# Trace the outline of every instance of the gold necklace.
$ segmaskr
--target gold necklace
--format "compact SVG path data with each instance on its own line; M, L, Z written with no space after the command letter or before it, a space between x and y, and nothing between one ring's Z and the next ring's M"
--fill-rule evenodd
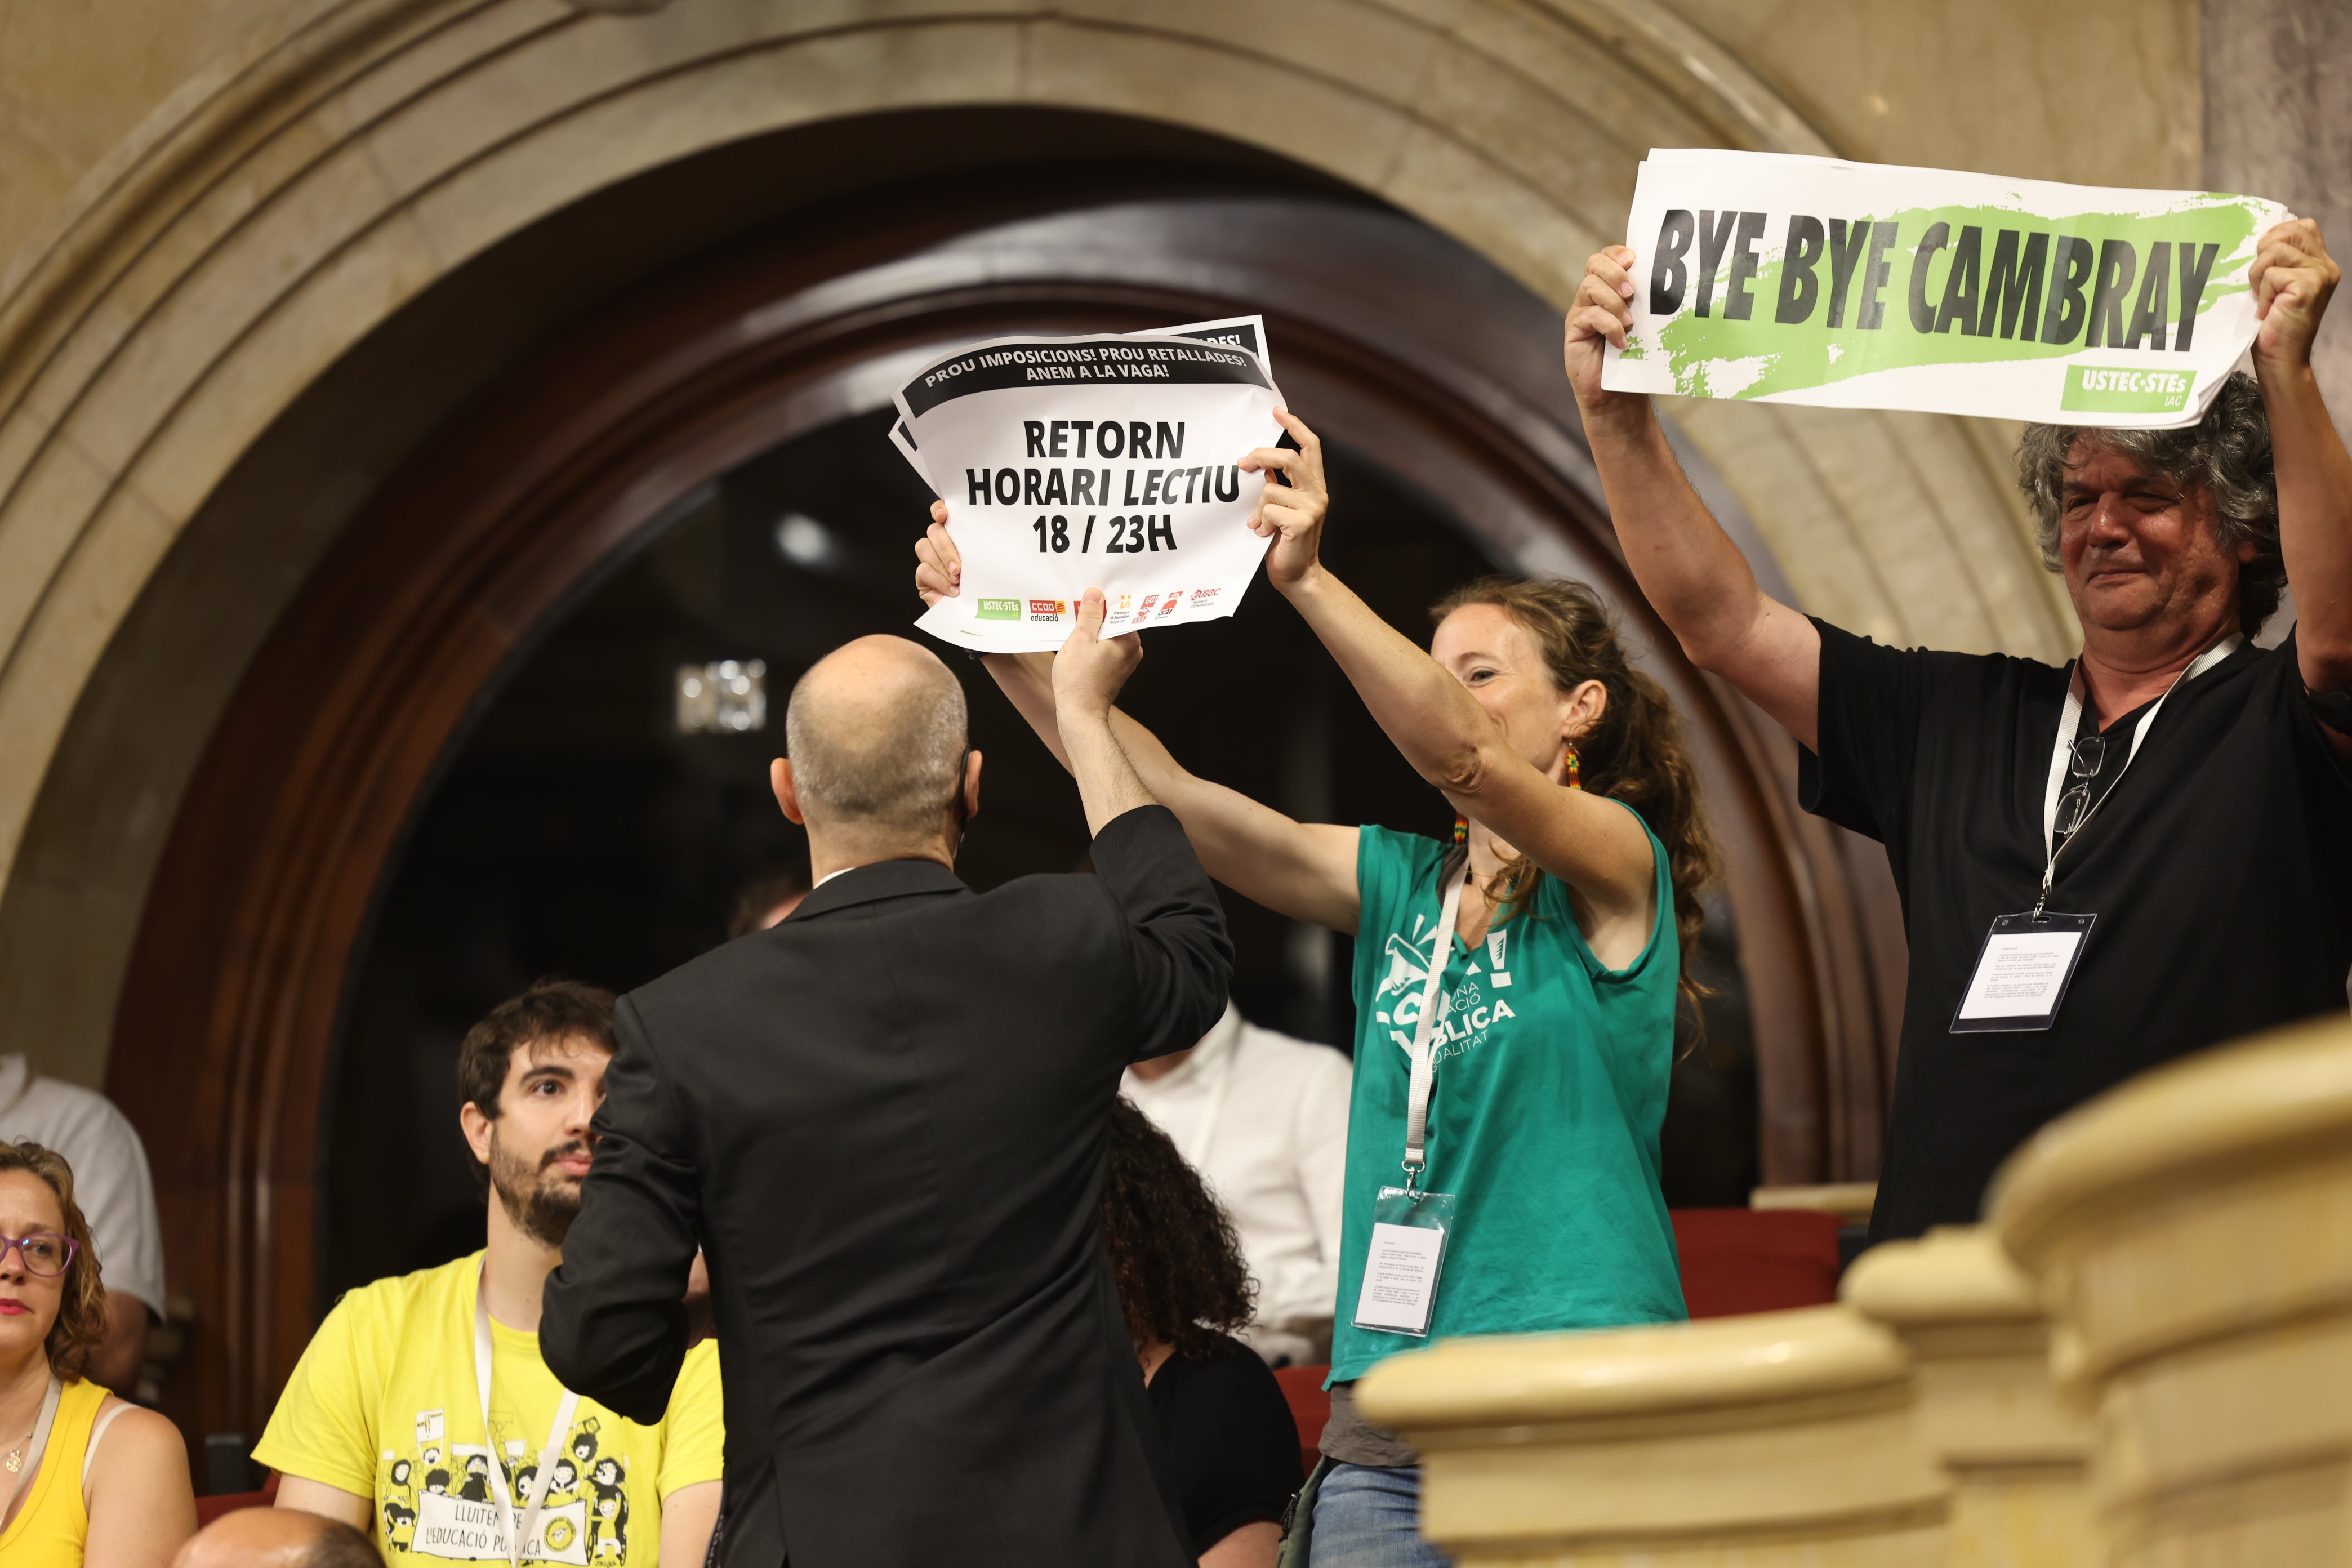
M27 1433L23 1440L7 1453L0 1462L11 1475L21 1473L26 1458L26 1450L28 1447L32 1434Z

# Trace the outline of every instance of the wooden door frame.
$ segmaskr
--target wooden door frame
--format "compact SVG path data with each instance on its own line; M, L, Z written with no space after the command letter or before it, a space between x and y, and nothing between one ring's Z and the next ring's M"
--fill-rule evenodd
M1398 286L1468 254L1387 209L1335 205L1319 240L1244 202L1092 224L1096 253L1038 238L1095 214L1052 213L1007 176L987 190L845 202L628 291L525 356L427 440L330 550L269 635L213 735L152 882L118 1016L108 1087L145 1136L158 1179L173 1285L196 1303L194 1343L166 1399L187 1432L257 1431L313 1328L322 1132L349 979L404 834L474 715L539 628L631 552L674 500L774 444L876 405L877 363L1007 331L1118 329L1265 308L1285 390L1338 438L1369 447L1478 523L1491 548L1566 563L1613 597L1690 724L1728 858L1759 1057L1767 1179L1797 1182L1869 1173L1885 1100L1886 998L1871 991L1873 931L1887 903L1824 826L1796 812L1786 739L1737 696L1686 666L1623 573L1563 390L1502 350L1474 353L1459 331L1398 313ZM1444 308L1474 323L1491 288L1471 259ZM1189 243L1209 260L1164 265Z

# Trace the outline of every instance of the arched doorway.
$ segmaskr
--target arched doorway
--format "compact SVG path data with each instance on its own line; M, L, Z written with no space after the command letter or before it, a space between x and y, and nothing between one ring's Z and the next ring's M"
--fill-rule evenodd
M1729 885L1761 1074L1761 1164L1773 1180L1851 1173L1874 1156L1885 1008L1862 883L1829 831L1793 813L1784 742L1662 644L1615 558L1556 367L1549 310L1486 262L1414 221L1294 172L1141 163L1117 171L1036 163L837 198L591 308L450 418L335 542L248 668L189 788L151 892L125 991L109 1083L154 1143L181 1283L197 1299L201 1348L171 1401L193 1430L252 1429L310 1331L319 1279L322 1110L352 997L351 974L402 841L467 727L537 637L642 543L683 498L764 453L877 408L895 373L948 342L1016 330L1131 329L1249 308L1265 310L1286 394L1339 444L1374 455L1399 484L1434 499L1488 560L1582 576L1608 591L1688 716L1734 868Z

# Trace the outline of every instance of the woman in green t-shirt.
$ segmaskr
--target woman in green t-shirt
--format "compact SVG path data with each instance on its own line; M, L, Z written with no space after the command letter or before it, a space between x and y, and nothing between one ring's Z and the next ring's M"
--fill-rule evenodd
M1269 540L1266 576L1308 621L1405 759L1456 806L1454 846L1380 827L1305 824L1185 771L1144 727L1116 714L1118 738L1153 795L1178 815L1212 876L1268 908L1355 937L1356 1044L1326 1468L1312 1522L1315 1565L1442 1563L1417 1533L1418 1458L1403 1443L1357 1417L1348 1386L1381 1358L1438 1335L1556 1330L1678 1320L1685 1315L1672 1232L1659 1186L1658 1151L1685 963L1703 920L1699 893L1718 868L1678 719L1657 683L1632 668L1603 606L1588 587L1562 581L1481 580L1443 599L1426 653L1390 626L1321 566L1318 549L1328 500L1318 438L1286 413L1299 448L1254 451L1242 467L1279 471L1251 526ZM1057 754L1049 654L989 657L990 671ZM918 587L927 600L956 593L961 563L939 509L919 552ZM1420 1057L1426 1131L1417 1150L1407 1146ZM1364 1283L1378 1219L1382 1254L1375 1289Z

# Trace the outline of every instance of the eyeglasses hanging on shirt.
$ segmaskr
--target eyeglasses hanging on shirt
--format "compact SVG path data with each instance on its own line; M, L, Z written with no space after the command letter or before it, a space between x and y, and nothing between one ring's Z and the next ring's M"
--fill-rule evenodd
M2086 705L2082 706L2075 736L2067 749L2067 786L2051 811L2048 826L2051 848L2057 849L2084 824L2119 782L2162 699L2158 698L2115 719L2104 728L2098 727L2098 715ZM2066 732L2062 721L2061 737Z
M2091 787L2102 769L2105 759L2106 737L2101 732L2075 739L2071 747L2069 772L2073 783L2061 797L2053 823L2053 837L2062 841L2075 831L2090 809Z

